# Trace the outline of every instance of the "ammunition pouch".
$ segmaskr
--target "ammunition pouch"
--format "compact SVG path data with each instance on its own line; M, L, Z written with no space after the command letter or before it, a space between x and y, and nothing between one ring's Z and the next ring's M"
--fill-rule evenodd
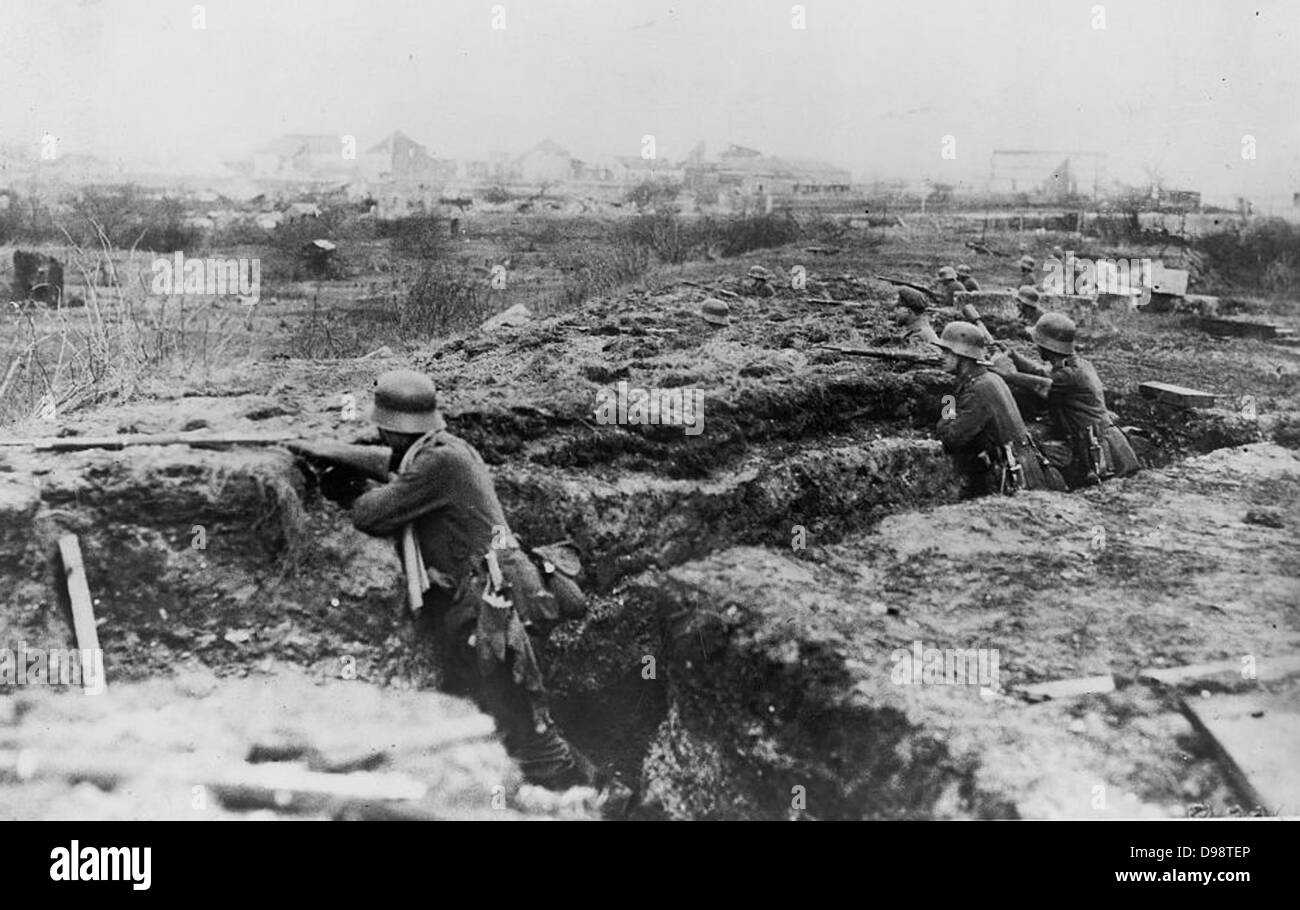
M518 614L526 630L532 635L545 637L562 621L581 618L587 613L586 599L577 581L581 569L575 554L563 545L540 547L527 552L517 548L493 548L484 558L488 569L486 584L490 594L508 599Z
M555 600L559 608L560 617L565 620L580 619L586 615L588 607L586 597L580 586L582 578L582 569L578 551L570 544L565 542L531 549L529 555L540 572L544 584Z

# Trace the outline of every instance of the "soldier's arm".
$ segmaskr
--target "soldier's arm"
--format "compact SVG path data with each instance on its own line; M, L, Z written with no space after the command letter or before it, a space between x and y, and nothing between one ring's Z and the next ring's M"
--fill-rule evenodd
M947 450L953 453L967 446L976 438L987 422L990 416L989 409L986 403L972 392L967 391L958 398L956 405L956 415L950 419L941 419L936 429L936 434Z
M1050 366L1030 359L1013 350L1009 353L1018 371L1022 373L1026 373L1044 377L1050 376L1052 371Z
M1053 387L1054 380L1050 377L1021 372L1001 374L1008 387L1026 389L1041 398L1046 399Z
M405 525L422 515L448 505L452 497L452 484L442 455L436 451L420 452L407 470L393 477L389 482L360 496L353 504L351 515L354 526L362 532L375 536L390 536L400 531Z
M1062 366L1052 371L1050 391L1051 397L1061 399L1077 398L1082 394L1087 395L1091 391L1087 379L1079 369L1066 366Z

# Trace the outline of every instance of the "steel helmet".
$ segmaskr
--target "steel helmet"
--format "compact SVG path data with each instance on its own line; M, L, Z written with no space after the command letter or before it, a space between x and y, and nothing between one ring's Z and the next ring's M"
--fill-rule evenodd
M1032 270L1035 268L1036 262L1033 258L1027 255L1023 255L1019 261L1019 265L1022 270Z
M730 319L730 310L725 301L711 297L705 300L701 307L701 317L708 323L721 326L729 325Z
M1016 301L1021 305L1041 310L1042 307L1040 295L1037 289L1028 285L1024 285L1019 288L1016 293Z
M376 380L372 413L372 420L378 427L395 432L414 434L423 434L438 428L438 420L436 385L429 377L411 370L393 370L383 374Z
M956 274L960 277L970 277L972 273L971 266L964 264L959 264L956 268Z
M924 294L912 288L904 287L899 289L898 306L903 306L915 313L924 313L927 308L927 300Z
M941 280L946 280L955 279L957 275L956 271L950 266L943 266L938 271L938 278Z
M984 335L978 327L968 322L954 320L946 325L939 340L933 344L960 356L984 363L985 346Z
M1040 317L1031 330L1031 337L1037 345L1047 350L1064 355L1074 354L1076 326L1072 319L1062 313L1046 313Z

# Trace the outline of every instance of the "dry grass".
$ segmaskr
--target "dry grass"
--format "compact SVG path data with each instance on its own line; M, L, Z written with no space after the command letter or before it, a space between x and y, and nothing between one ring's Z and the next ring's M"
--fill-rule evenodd
M246 352L250 313L245 311L218 312L207 302L149 296L147 278L152 256L131 251L124 261L101 230L99 246L85 249L64 231L69 245L62 255L68 275L84 287L84 307L15 306L5 318L13 326L0 353L0 424L35 418L54 420L61 414L101 402L128 400L148 383L164 377L192 377L226 365Z

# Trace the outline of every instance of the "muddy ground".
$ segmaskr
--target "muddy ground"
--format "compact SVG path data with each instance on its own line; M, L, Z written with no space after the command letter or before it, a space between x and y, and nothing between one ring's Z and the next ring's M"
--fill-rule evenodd
M1300 632L1300 455L1296 454L1300 358L1294 348L1203 334L1186 314L1097 313L1081 340L1149 466L1140 476L1081 493L961 503L950 463L929 433L951 383L941 372L826 352L817 345L881 343L894 290L872 272L923 278L940 264L970 259L986 288L1014 284L1014 258L977 257L960 243L872 231L827 257L794 247L676 269L621 294L515 328L466 333L389 357L337 361L263 360L113 404L9 428L13 436L242 430L331 438L364 436L368 386L382 369L416 365L438 380L452 427L489 460L515 531L531 544L570 538L582 552L595 603L587 620L558 629L545 654L558 717L574 739L637 791L632 818L1056 817L1187 814L1189 805L1229 805L1237 797L1177 707L1178 693L1137 681L1141 669L1295 652ZM428 692L438 680L423 631L404 615L393 548L358 534L283 447L220 451L170 446L60 454L0 449L0 642L67 648L72 637L51 553L61 532L80 535L111 688L102 698L8 686L0 701L0 749L63 754L86 742L130 772L9 775L4 804L12 817L171 817L193 811L176 790L204 774L174 767L176 755L241 766L277 722L311 744L392 739L381 767L431 781L422 811L436 817L594 816L590 806L550 802L525 788L493 741L431 749L412 734L475 715L465 703ZM681 387L705 393L704 429L599 425L593 413L597 390L622 381L633 387ZM907 685L894 681L895 652L923 647L998 650L1000 675L991 685ZM1112 673L1116 691L1036 704L1015 693L1018 684ZM1219 408L1185 412L1141 398L1136 385L1151 378L1217 393ZM763 296L742 276L756 263L784 276L803 265L808 286ZM697 317L709 293L730 303L732 324L713 328ZM1244 301L1288 326L1300 322L1282 303ZM357 810L312 805L307 814L346 815ZM218 812L287 812L222 804ZM1040 257L1054 237L1028 241Z

